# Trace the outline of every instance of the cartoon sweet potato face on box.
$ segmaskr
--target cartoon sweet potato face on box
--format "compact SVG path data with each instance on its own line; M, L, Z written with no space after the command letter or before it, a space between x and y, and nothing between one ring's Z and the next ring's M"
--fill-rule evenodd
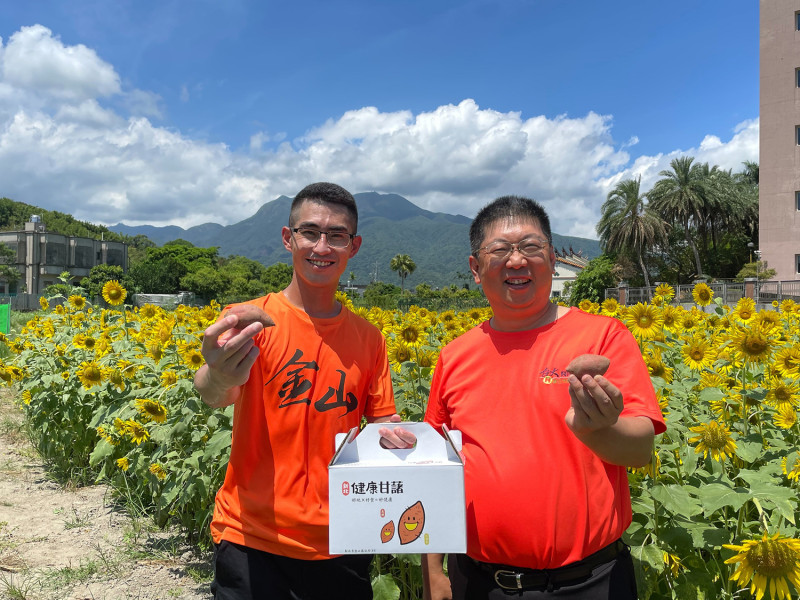
M401 544L407 544L417 539L421 534L424 527L425 516L423 504L419 501L404 511L399 520L398 527L398 534Z
M393 521L390 521L384 525L381 530L381 542L386 543L390 541L393 537L395 532L395 526Z

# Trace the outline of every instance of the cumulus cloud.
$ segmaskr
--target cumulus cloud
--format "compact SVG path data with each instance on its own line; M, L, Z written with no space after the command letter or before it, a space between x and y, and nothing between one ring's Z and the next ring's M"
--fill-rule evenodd
M710 134L692 148L651 156L631 156L636 137L619 144L612 137L613 117L591 112L582 116L524 116L518 112L498 112L468 99L415 114L410 111L382 112L374 107L357 108L312 129L300 139L286 141L283 135L254 130L248 149L236 153L223 144L212 144L150 121L165 115L157 94L126 88L112 66L83 45L67 46L46 27L37 24L14 33L4 48L0 39L0 167L1 195L94 222L191 226L211 221L228 225L251 216L260 206L282 194L291 196L312 180L333 180L353 191L397 192L425 209L473 216L480 206L502 194L523 194L541 200L552 216L554 232L596 238L594 227L606 194L618 180L639 175L646 190L675 157L688 153L700 161L738 170L743 160L758 160L758 120L741 123L728 141ZM190 100L189 88L182 87L181 100Z
M67 100L84 100L112 95L120 92L120 80L113 67L100 59L94 51L81 44L67 47L42 24L22 28L12 35L3 53L2 70L4 82L21 90L29 90L48 94Z

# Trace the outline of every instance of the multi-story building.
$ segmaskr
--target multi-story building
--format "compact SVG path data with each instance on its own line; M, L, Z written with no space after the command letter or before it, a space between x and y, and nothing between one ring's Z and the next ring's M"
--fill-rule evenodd
M760 0L760 141L759 164L759 232L760 258L777 271L774 280L800 280L800 0Z
M123 243L70 236L47 232L39 217L35 215L25 225L23 231L10 231L0 232L0 242L7 245L16 252L15 264L22 276L14 289L9 289L9 283L0 280L0 292L8 294L23 292L37 296L49 285L59 283L59 275L68 271L75 281L89 275L92 267L101 264L120 266L126 271L128 267L127 245Z

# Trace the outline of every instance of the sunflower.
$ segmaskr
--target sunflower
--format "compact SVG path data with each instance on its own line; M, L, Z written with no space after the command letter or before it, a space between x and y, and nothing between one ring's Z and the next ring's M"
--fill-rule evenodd
M159 479L159 480L164 481L167 477L167 472L161 464L157 463L152 463L149 467L149 471Z
M619 303L617 299L612 297L604 300L601 304L601 314L609 316L615 316L619 308Z
M696 335L681 347L684 364L693 370L697 371L701 371L706 368L710 368L713 364L715 359L715 353L712 345L707 338Z
M147 303L140 307L138 312L140 318L147 320L155 318L159 314L160 308L152 304Z
M784 299L780 304L780 311L783 313L791 313L796 310L796 306L794 301L790 299Z
M655 306L638 303L627 311L625 322L630 331L639 339L650 339L655 337L660 331L663 324L663 319L661 315L661 311Z
M32 394L30 390L24 390L21 395L21 399L23 404L27 406L31 405L32 398Z
M182 358L185 364L190 368L195 371L205 364L205 360L201 352L195 348L190 348L182 351Z
M413 354L412 347L404 341L396 340L390 344L388 351L389 359L397 371L402 364L412 359Z
M732 457L736 448L736 442L732 439L730 430L725 426L713 421L708 423L689 428L689 430L698 435L688 439L689 444L698 443L695 452L698 453L703 452L704 458L710 453L713 459L722 462L730 456Z
M65 310L62 304L58 304L54 309L57 315L63 315L65 312Z
M662 297L667 303L674 297L675 293L674 288L670 285L666 283L660 283L655 289L655 294Z
M428 348L425 348L417 350L417 363L420 367L425 368L430 368L434 367L438 359L438 352L434 350Z
M167 411L163 404L158 401L149 399L136 399L136 406L144 422L153 421L157 423L163 423L166 419L167 415Z
M103 370L98 363L91 361L89 362L85 361L80 364L77 374L84 388L90 388L96 385L101 385L105 378Z
M792 428L797 422L797 411L791 404L786 404L780 406L777 408L772 420L776 427L788 430Z
M46 311L49 309L49 303L48 299L43 296L39 298L39 302L41 309L41 310Z
M742 322L747 323L756 315L756 309L755 302L752 298L746 297L742 297L737 303L736 308L733 314L735 318Z
M96 341L93 337L89 336L85 336L83 340L83 347L87 349L88 350L92 350L94 349L96 345Z
M123 432L130 437L133 442L137 445L139 445L150 437L147 428L142 424L132 419L123 422Z
M705 283L696 283L692 292L693 301L700 306L707 306L712 302L714 294L712 289Z
M674 331L676 328L679 315L679 308L672 306L664 306L662 309L663 326L667 329Z
M750 583L750 592L757 600L761 600L769 589L770 599L790 600L792 596L789 587L790 582L796 591L800 591L800 540L783 536L777 532L771 537L765 532L761 540L746 540L740 545L724 544L723 547L739 553L725 561L726 564L740 563L730 579L744 586Z
M114 280L109 280L103 285L102 292L102 296L105 301L112 306L116 306L123 303L127 295L126 289L120 285L118 281Z
M150 356L157 362L160 361L164 354L164 349L162 344L158 339L153 339L146 342L147 354Z
M778 377L770 377L766 384L767 394L765 399L768 404L777 407L787 404L793 408L798 405L798 396L800 396L800 383Z
M398 338L409 344L415 345L423 343L423 338L425 334L424 330L416 321L408 321L403 323L402 323L395 328L395 333Z
M651 377L659 377L665 380L666 383L671 383L673 378L673 369L667 366L661 357L653 354L648 354L645 359L646 364Z
M769 358L772 351L773 341L759 328L741 327L732 334L732 347L735 357L748 363L757 363L766 362Z
M781 318L779 314L775 311L769 310L762 310L757 313L755 320L758 325L763 330L768 332L779 329Z
M663 559L666 566L671 573L674 579L676 578L684 568L680 557L674 554L664 551L663 554Z
M800 346L786 346L781 348L775 353L772 363L783 377L794 378L800 376Z
M125 383L125 379L122 373L119 369L111 369L107 372L107 376L110 383L116 387L118 391L124 391L126 386Z
M787 457L783 457L781 461L782 470L784 474L789 480L800 481L800 452L795 452L794 454Z
M72 295L68 297L68 302L74 310L81 310L85 307L86 303L86 299L82 296L78 295Z
M160 377L161 381L161 385L166 388L173 386L177 383L178 377L175 371L170 370L166 370L162 372Z
M130 465L129 463L129 459L127 457L123 457L116 460L116 464L122 471L126 471L128 470Z

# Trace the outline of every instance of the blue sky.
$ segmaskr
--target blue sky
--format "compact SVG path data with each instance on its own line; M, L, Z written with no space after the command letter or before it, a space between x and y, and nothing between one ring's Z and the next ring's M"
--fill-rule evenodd
M479 207L500 194L515 193L536 197L550 210L557 233L591 237L606 193L619 180L640 175L647 190L674 158L684 154L736 171L744 160L758 160L758 3L751 0L679 0L669 3L583 0L391 1L172 1L38 0L3 4L0 13L0 195L93 222L190 226L205 222L232 223L251 216L260 205L282 194L291 196L310 181L333 180L355 192L376 190L401 194L424 208L473 216Z

